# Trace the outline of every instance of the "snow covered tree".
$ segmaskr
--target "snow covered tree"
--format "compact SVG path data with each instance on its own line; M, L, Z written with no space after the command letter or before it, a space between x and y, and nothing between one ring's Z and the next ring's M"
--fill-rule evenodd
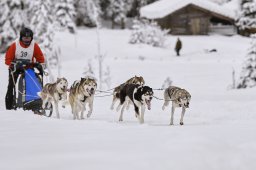
M101 44L100 27L100 13L98 7L94 4L92 4L91 9L92 7L92 12L91 14L94 20L95 20L96 26L97 49L97 53L95 56L96 61L98 65L98 87L101 91L105 83L109 88L110 82L110 70L108 66L106 71L104 64L104 60L105 56L102 53L101 48Z
M112 27L113 29L116 25L120 25L122 27L120 28L125 28L125 24L127 17L139 17L139 11L141 7L154 2L158 0L99 0L99 3L101 8L102 14L102 18L107 19L111 19L112 21Z
M140 20L135 20L133 21L132 32L131 37L129 42L132 44L144 43L144 35L143 31L144 33L143 28L144 27L142 23L142 22L138 21Z
M236 24L238 28L240 33L247 36L248 35L249 35L251 31L249 30L256 30L256 2L253 0L244 0L241 2L242 10L238 19L236 23Z
M132 6L132 4L133 0L117 0L119 1L115 0L99 0L99 4L102 12L101 14L102 18L107 19L111 19L112 17L113 12L117 12L119 11L114 11L114 6L119 6L118 8L121 6L119 5L124 6L125 16L127 15L127 11L131 10Z
M58 60L58 55L57 51L54 50L57 49L54 45L54 38L55 34L54 29L54 14L53 5L51 0L33 0L29 7L33 14L31 18L30 23L31 27L34 32L34 38L42 49L43 52L46 58L46 61L48 68L51 67L57 66ZM50 78L53 79L55 78Z
M77 13L76 18L76 25L79 26L83 25L91 27L95 27L96 26L96 22L93 15L93 4L96 8L97 7L98 12L100 13L100 9L99 0L76 0L75 4L75 8Z
M24 4L22 0L1 0L0 3L0 53L5 51L12 41L19 37L19 33L23 25L24 26L28 23L27 20L24 8Z
M47 56L53 51L53 45L54 31L53 27L54 21L53 23L54 18L52 12L53 11L51 7L52 3L52 1L50 0L34 0L33 3L30 4L30 8L32 11L33 15L31 19L30 24L33 31L34 29L34 39L39 43L43 50L49 51L50 52L46 52Z
M152 3L158 0L130 0L131 7L129 8L128 9L128 17L139 17L140 13L140 8L144 6Z
M132 32L131 37L129 42L132 44L142 43L151 45L157 47L164 47L164 42L165 44L166 37L169 31L169 30L164 29L163 31L161 28L156 22L151 22L147 20L134 20L134 23Z
M109 10L108 8L109 14L111 17L112 25L112 29L115 28L116 23L117 24L121 25L121 28L124 29L125 27L126 13L127 13L125 5L125 2L122 0L111 0L110 3Z
M57 0L56 4L55 2L56 14L56 18L57 26L61 29L65 29L69 30L70 33L75 33L75 28L76 30L74 19L75 21L76 10L75 12L74 3L72 0Z
M102 13L101 14L102 18L107 19L109 19L109 14L108 10L110 5L110 1L112 0L99 0L100 10L101 8Z
M239 80L237 88L243 88L252 87L256 86L256 34L252 34L254 35L251 35L252 40L251 41L251 46L248 51L248 53L245 60L242 70L242 72L240 76L240 80Z

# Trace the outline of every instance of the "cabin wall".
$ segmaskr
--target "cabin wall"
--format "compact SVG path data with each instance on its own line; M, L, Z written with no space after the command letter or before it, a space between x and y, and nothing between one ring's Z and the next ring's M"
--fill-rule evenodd
M156 20L162 28L171 29L170 33L173 34L194 35L207 35L209 32L211 13L206 11L201 10L197 8L192 5L188 5L188 6L181 9L169 15L164 18Z

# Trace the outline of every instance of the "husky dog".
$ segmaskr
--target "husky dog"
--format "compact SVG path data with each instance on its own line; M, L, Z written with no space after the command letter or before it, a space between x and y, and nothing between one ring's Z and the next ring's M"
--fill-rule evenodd
M190 93L184 89L178 88L180 87L170 86L164 92L164 99L165 101L162 107L162 111L163 110L168 106L170 101L172 101L172 111L171 116L170 125L173 125L173 117L175 110L176 107L182 107L181 119L180 120L180 125L183 125L183 119L185 112L186 108L189 108L189 104L191 97Z
M41 92L38 92L38 95L41 97L42 101L42 107L43 109L46 108L46 104L50 101L52 105L54 102L57 118L60 118L58 107L59 100L60 101L64 101L63 103L67 102L67 92L68 82L66 78L58 78L56 82L54 83L47 83L43 88ZM64 103L63 106L64 108Z
M144 123L144 115L146 107L147 106L149 111L151 108L151 101L153 97L153 89L147 86L142 86L135 84L126 84L121 88L120 93L120 104L117 109L117 111L119 111L122 105L121 113L119 119L119 121L123 121L123 116L124 108L129 104L128 100L131 103L133 103L135 111L135 115L138 119L140 123Z
M93 110L93 103L95 91L97 87L97 84L95 79L93 78L87 77L85 78L81 78L81 80L79 81L75 81L71 87L70 89L69 100L72 110L74 120L75 119L84 119L84 112L86 109L86 103L90 104L89 105L89 110L87 116L88 119L91 115ZM79 117L79 112L81 112L81 114Z
M113 98L111 106L111 110L115 109L114 108L114 106L117 100L119 100L120 96L120 91L123 86L127 84L137 84L141 86L142 86L146 83L145 82L142 76L138 76L138 78L135 74L135 76L131 78L124 83L116 87L113 92ZM130 104L126 105L129 106L129 105ZM128 107L127 108L128 110Z

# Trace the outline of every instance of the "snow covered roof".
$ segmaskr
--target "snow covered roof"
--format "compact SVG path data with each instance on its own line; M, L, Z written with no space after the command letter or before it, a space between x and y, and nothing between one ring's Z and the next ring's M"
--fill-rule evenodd
M186 6L192 4L201 8L203 8L214 13L233 19L235 18L235 11L229 9L223 6L221 6L215 3L205 0L160 0L156 2L143 7L140 9L140 13L141 17L144 17L149 19L153 19L162 18Z

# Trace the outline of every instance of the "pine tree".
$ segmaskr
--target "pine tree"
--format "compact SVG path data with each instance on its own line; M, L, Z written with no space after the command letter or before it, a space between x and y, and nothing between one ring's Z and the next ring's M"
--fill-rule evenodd
M100 10L101 8L102 14L101 12L102 18L107 19L111 18L109 16L108 8L109 10L110 2L112 0L99 0Z
M56 5L55 3L56 11L56 19L58 27L65 30L65 29L69 30L70 33L75 33L75 23L74 23L76 12L74 6L74 2L71 0L57 0Z
M131 11L132 5L132 4L134 0L99 0L99 5L102 12L101 13L102 18L107 19L112 19L112 15L114 11L113 10L114 6L117 6L115 5L120 4L125 7L125 16L128 14L126 14L130 9Z
M256 86L256 34L251 35L252 38L251 42L251 46L248 51L248 53L246 57L246 59L243 66L239 82L237 88L243 88L252 87Z
M163 31L160 26L154 21L151 22L147 20L134 20L134 23L132 32L131 37L129 42L132 44L142 43L151 45L157 47L164 47L165 41L166 41L166 37L169 31L169 30L164 29Z
M123 0L111 0L110 2L109 11L108 9L109 13L110 17L111 15L112 25L112 29L115 28L116 23L117 24L121 25L121 28L124 29L125 27L126 14L127 12L125 8L125 4Z
M248 35L250 32L249 30L252 29L256 29L256 2L253 0L244 0L241 2L241 6L242 10L240 14L240 16L237 21L236 24L237 25L239 30L241 34ZM249 33L247 32L249 31Z
M133 20L132 32L131 37L129 42L132 44L144 43L144 27L143 22L142 22L138 20Z
M75 4L75 8L77 12L76 19L76 25L79 26L84 25L90 27L94 27L96 26L96 22L94 18L93 13L94 12L92 6L98 7L97 8L99 13L100 13L100 9L99 0L76 0Z
M140 13L140 8L144 6L152 3L158 0L130 0L131 6L132 7L128 9L128 17L139 17Z
M54 45L54 39L55 35L54 28L54 13L53 4L51 0L34 0L32 4L31 2L29 6L30 12L31 10L33 14L31 17L30 24L33 31L34 29L34 38L41 48L45 56L46 60L46 64L48 65L48 69L50 69L49 67L57 66L58 60L58 53L56 53L55 49L58 49ZM54 79L50 72L51 77L51 81Z
M24 5L22 0L1 0L0 3L0 49L0 53L5 52L7 48L15 39L19 37L19 33L21 29L27 22L26 13L25 15L24 9Z

